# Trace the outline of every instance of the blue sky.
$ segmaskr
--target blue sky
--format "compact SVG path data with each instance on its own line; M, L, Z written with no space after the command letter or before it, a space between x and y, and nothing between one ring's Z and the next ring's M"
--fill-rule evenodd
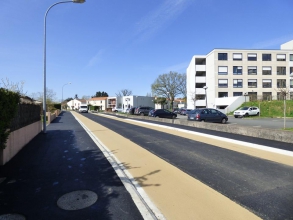
M248 0L244 1L230 0L122 0L88 0L83 4L67 3L54 6L47 15L47 87L55 92L57 101L61 101L63 88L63 98L74 97L77 93L79 98L83 96L92 96L98 91L105 91L112 97L122 89L130 89L134 95L145 95L151 92L151 85L159 75L173 71L184 73L193 55L205 55L215 48L260 49L279 49L281 44L293 39L293 18L292 14L293 0ZM28 95L43 91L44 16L46 11L50 6L59 1L49 0L0 0L0 80L8 78L12 82L16 83L24 81L23 91ZM64 86L68 81L72 84Z

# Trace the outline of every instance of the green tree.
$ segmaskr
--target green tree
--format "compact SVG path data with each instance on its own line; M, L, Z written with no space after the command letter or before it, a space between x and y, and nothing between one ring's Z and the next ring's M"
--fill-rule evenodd
M102 91L103 92L99 91L95 93L97 94L93 97L108 97L109 96L106 92Z
M164 97L167 99L171 101L171 107L173 107L174 98L181 94L185 96L186 98L186 74L181 74L176 72L170 71L171 72L160 75L159 76L151 86L152 92L155 96L160 97Z

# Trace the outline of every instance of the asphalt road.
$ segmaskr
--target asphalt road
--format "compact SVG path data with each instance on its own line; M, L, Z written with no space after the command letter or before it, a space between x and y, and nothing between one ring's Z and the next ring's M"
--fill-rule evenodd
M213 145L180 137L154 130L91 114L83 114L88 118L112 130L135 143L141 147L154 154L196 179L219 192L257 215L261 218L269 220L274 219L293 219L293 167L267 160L262 159L237 152L213 146ZM224 134L228 138L233 138L238 137L242 140L271 147L292 150L291 144L230 134ZM264 120L250 120L236 119L240 122L245 121L248 123L258 123L264 126ZM222 137L224 133L213 132L213 135L218 135ZM189 129L185 126L184 129Z
M293 119L291 118L287 118L284 120L284 118L262 118L255 116L256 117L239 118L235 118L232 116L228 116L228 120L227 124L236 124L244 126L248 126L264 128L277 129L283 129L284 127L284 122L285 120L285 128L293 128ZM177 115L177 118L181 120L187 120L187 116L179 115Z

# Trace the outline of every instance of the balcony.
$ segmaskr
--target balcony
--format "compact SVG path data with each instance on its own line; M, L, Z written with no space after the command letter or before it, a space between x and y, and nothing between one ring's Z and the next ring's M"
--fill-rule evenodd
M198 83L206 83L206 77L195 77L195 82Z
M196 65L195 68L196 71L206 71L206 65Z

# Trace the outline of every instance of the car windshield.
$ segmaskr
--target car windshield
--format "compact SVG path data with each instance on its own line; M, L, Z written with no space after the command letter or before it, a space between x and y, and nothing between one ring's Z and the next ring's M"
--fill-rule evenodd
M250 108L248 107L243 107L238 110L248 110Z
M85 108L86 110L87 106L82 106L79 108Z

